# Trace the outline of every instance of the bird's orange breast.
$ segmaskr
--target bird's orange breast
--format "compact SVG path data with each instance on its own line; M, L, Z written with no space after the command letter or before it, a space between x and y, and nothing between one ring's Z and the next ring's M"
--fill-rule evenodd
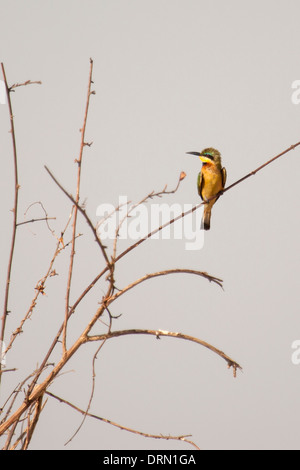
M205 164L202 168L202 172L204 180L204 183L202 187L202 195L203 199L208 199L215 195L223 189L222 176L219 170L215 165L211 164Z

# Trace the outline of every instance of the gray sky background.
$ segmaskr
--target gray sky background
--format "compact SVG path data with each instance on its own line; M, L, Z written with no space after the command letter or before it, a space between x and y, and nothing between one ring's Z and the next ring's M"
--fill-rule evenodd
M166 184L173 189L182 170L188 174L177 193L155 202L198 204L196 181L201 162L184 152L213 146L221 151L230 184L299 140L300 105L292 104L292 81L299 79L300 7L299 1L211 1L193 0L9 1L0 0L0 60L4 63L9 84L38 79L44 84L20 88L12 95L19 161L20 196L19 219L32 202L42 201L49 215L57 218L51 225L58 235L68 219L70 204L44 170L45 163L69 191L75 193L76 167L86 95L90 56L94 61L94 87L85 140L94 142L84 153L81 196L92 219L96 222L96 207L103 202L117 204L121 194L136 202L153 190L161 190ZM108 341L97 358L96 389L91 412L133 428L153 434L190 434L201 449L299 449L299 401L300 367L291 363L292 342L299 338L299 188L300 152L298 148L224 195L213 209L211 231L206 234L203 250L186 251L185 240L149 240L119 263L115 278L121 288L146 273L177 267L203 270L224 280L224 290L200 278L182 274L147 281L113 304L112 314L124 314L114 324L114 329L137 328L165 329L193 335L213 344L241 364L244 370L234 380L224 361L200 346L171 338L129 337ZM82 419L79 414L49 398L30 448L36 449L190 449L186 443L151 440L120 431L106 424L87 419L81 431L67 447L63 447ZM49 280L45 294L7 359L7 367L17 367L19 372L5 376L1 404L11 389L41 361L63 319L66 280L69 252L65 251L54 266L59 275ZM9 336L29 307L37 281L45 275L56 242L44 224L33 224L18 229L7 329ZM13 199L13 165L7 106L0 105L1 197L2 242L0 247L2 304L10 240ZM91 390L91 359L98 345L87 345L64 369L70 372L58 378L50 390L84 409ZM78 241L71 301L75 299L104 265L86 223L80 218L78 231L85 233ZM92 315L104 291L100 283L83 303L69 326L70 342ZM36 206L27 218L43 215ZM52 359L60 356L58 347Z

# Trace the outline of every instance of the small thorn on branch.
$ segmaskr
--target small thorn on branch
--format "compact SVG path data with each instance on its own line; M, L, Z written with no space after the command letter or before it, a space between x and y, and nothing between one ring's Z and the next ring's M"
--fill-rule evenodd
M35 287L35 291L36 290L43 295L46 295L44 290L45 288L43 283L40 284Z
M63 248L65 247L63 237L63 233L59 239L58 238L59 244L60 242Z
M13 334L11 335L16 336L23 333L23 331L21 327L18 327L13 333Z

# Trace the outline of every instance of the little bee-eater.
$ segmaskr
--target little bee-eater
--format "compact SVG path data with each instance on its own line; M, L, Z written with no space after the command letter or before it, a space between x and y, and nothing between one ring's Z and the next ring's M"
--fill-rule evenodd
M227 176L226 170L221 163L221 155L219 151L213 148L207 148L199 152L186 152L189 154L198 156L203 163L202 168L198 176L197 183L198 194L204 202L208 201L204 206L204 212L201 227L205 230L210 230L211 209L219 197L214 198L212 197L224 189Z

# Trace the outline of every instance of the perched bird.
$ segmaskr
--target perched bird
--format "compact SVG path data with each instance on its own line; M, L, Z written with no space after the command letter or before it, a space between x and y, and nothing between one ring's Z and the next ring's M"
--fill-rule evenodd
M213 148L207 148L199 152L186 152L189 154L198 156L203 163L201 171L198 176L197 183L198 193L204 202L210 200L204 206L204 210L201 227L208 231L210 228L211 210L218 198L213 198L213 196L218 194L222 189L223 191L226 181L227 175L226 170L221 163L221 155L219 151Z

